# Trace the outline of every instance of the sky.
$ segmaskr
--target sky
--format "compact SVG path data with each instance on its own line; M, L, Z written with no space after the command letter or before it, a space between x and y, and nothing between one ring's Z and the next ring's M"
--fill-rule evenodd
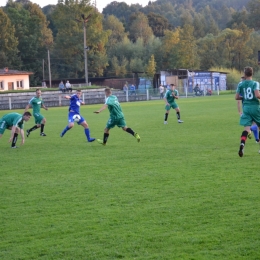
M43 7L50 4L55 5L57 4L58 0L30 0L30 1L39 5L41 6L39 7ZM97 9L98 7L99 12L102 12L105 7L112 2L114 1L112 0L96 0ZM145 6L148 4L149 0L124 0L126 1L117 0L117 2L124 2L129 5L138 3L143 6ZM8 0L0 0L0 6L5 6L7 1ZM90 0L93 2L96 1L94 0Z

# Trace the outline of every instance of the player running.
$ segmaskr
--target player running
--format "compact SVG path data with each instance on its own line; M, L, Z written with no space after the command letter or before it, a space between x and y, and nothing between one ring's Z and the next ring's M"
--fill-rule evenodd
M116 96L111 94L113 93L112 92L110 88L106 88L105 91L106 98L105 103L100 109L94 112L94 113L98 114L99 113L107 108L109 108L108 109L110 113L110 117L108 121L104 130L103 141L97 138L97 142L101 144L106 145L109 136L109 132L111 128L117 126L121 128L128 133L132 135L136 138L139 143L141 139L139 135L126 125L125 119L119 102Z
M29 137L30 133L40 127L41 128L40 132L40 136L46 136L46 134L44 132L44 128L46 123L46 119L40 112L41 107L42 107L46 110L48 110L49 109L45 106L41 96L41 91L40 89L36 89L36 96L31 99L30 99L29 103L26 107L24 111L25 113L30 107L30 105L33 109L33 115L35 119L35 124L33 127L26 131L26 136Z
M259 86L259 82L255 81L252 80L253 70L253 68L249 67L244 68L245 80L239 83L236 92L235 99L238 100L243 100L243 113L240 118L240 125L244 126L244 131L242 132L240 145L238 153L240 157L243 157L244 153L244 148L248 134L250 131L250 126L251 128L253 121L258 127L259 129L260 125L260 114L259 101L260 97Z

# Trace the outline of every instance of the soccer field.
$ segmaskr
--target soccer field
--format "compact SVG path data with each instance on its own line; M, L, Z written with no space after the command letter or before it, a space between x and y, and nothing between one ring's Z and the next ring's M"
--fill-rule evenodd
M67 107L51 108L41 111L47 120L45 131L47 137L40 137L39 130L32 132L20 149L11 149L8 141L11 132L7 130L0 140L1 165L0 176L0 239L0 260L29 259L75 259L98 260L116 259L157 260L194 259L202 260L221 259L260 259L259 206L259 196L260 174L257 162L260 158L259 147L254 140L247 140L244 157L240 159L238 152L242 128L239 124L239 117L233 95L190 98L181 98L177 102L181 110L182 125L177 123L175 111L171 110L168 120L168 125L164 125L164 102L159 100L121 104L127 124L142 137L139 144L134 137L118 128L112 129L106 147L94 142L88 144L82 127L75 125L62 139L59 135L67 123ZM103 130L109 117L108 109L97 115L92 113L103 105L81 106L81 113L89 124L92 137L103 139ZM32 127L35 123L33 118L25 124L25 129ZM1 116L11 111L0 111ZM21 140L19 135L17 146Z

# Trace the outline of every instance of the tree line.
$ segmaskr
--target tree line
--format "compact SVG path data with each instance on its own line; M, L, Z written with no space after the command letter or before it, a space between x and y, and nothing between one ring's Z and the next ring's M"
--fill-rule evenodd
M91 16L86 23L86 36L89 77L124 77L131 76L135 72L143 73L146 77L152 77L156 71L171 69L186 68L192 70L207 70L219 67L239 70L248 65L258 71L257 53L259 49L260 33L260 22L258 18L260 13L260 0L185 0L158 0L154 2L149 1L147 6L143 7L138 4L128 6L125 2L112 2L104 8L102 13L99 13L89 0L58 0L56 5L49 5L42 8L28 0L8 0L5 6L0 8L0 67L9 67L13 69L32 71L31 85L35 86L41 83L45 69L47 75L47 50L50 54L52 78L56 79L77 78L84 78L83 23L83 17Z

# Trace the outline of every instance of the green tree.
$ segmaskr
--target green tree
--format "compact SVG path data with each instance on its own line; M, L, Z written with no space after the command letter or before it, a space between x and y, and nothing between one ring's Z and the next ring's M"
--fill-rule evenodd
M113 74L118 77L125 77L125 76L127 73L127 68L128 62L126 58L124 57L119 61L117 57L114 56L111 61L112 69L112 74Z
M19 39L18 48L19 52L18 55L22 62L21 70L33 71L34 75L32 76L30 82L33 86L41 84L42 76L42 60L47 57L47 53L46 48L53 42L52 33L48 27L48 23L45 16L42 12L38 5L27 1L20 3L15 3L9 0L4 10L7 14L15 28L15 36Z
M110 36L109 37L108 45L111 47L115 45L118 42L122 41L122 40L129 34L125 32L125 29L123 24L118 18L113 15L110 15L103 19L103 26L104 30L110 30L111 32Z
M219 59L218 60L217 50L218 44L217 40L215 36L211 34L207 34L206 36L198 40L197 43L198 49L197 47L198 53L198 55L200 59L200 69L207 70L213 67L221 66L222 65L218 63Z
M20 69L20 61L18 55L18 40L16 36L15 38L15 29L11 22L9 18L4 12L2 8L0 8L0 68L9 67Z
M199 59L197 53L197 49L196 40L194 36L193 37L194 27L190 25L184 25L184 26L180 31L180 39L178 43L172 50L170 54L169 60L171 65L172 65L172 68L188 68L195 69L199 68Z
M157 37L163 37L164 35L164 30L171 30L172 28L172 27L169 23L167 19L161 15L156 14L151 12L147 15L149 26L150 26L152 30L154 35Z
M138 58L135 58L131 59L129 64L129 68L131 72L144 72L145 70L144 63L142 59Z
M174 52L176 48L175 48L179 42L180 40L180 30L182 30L178 27L173 31L166 30L165 33L165 35L162 40L162 49L161 47L162 53L162 61L161 68L165 69L174 68L174 66L171 62L169 58L170 55L173 55Z
M153 34L153 32L149 24L147 16L142 13L137 13L130 26L130 31L129 29L130 35L130 39L134 41L135 41L139 38L141 38L143 39L145 44L146 44L148 40Z
M53 58L56 62L55 72L57 77L64 78L70 77L81 78L85 77L84 68L84 46L83 29L84 25L82 15L83 13L85 18L90 14L93 14L85 24L86 28L86 43L88 47L87 57L88 59L88 68L89 76L102 76L107 65L108 65L105 46L107 42L110 31L103 31L102 21L102 17L99 13L95 12L92 6L90 6L88 0L77 0L65 1L59 0L57 6L51 15L52 22L57 30L57 34L55 38L55 42L52 54Z
M256 29L254 30L259 30L260 28L260 18L259 20L260 14L260 0L252 0L247 4L247 8L249 12L248 20L249 24L250 27Z

